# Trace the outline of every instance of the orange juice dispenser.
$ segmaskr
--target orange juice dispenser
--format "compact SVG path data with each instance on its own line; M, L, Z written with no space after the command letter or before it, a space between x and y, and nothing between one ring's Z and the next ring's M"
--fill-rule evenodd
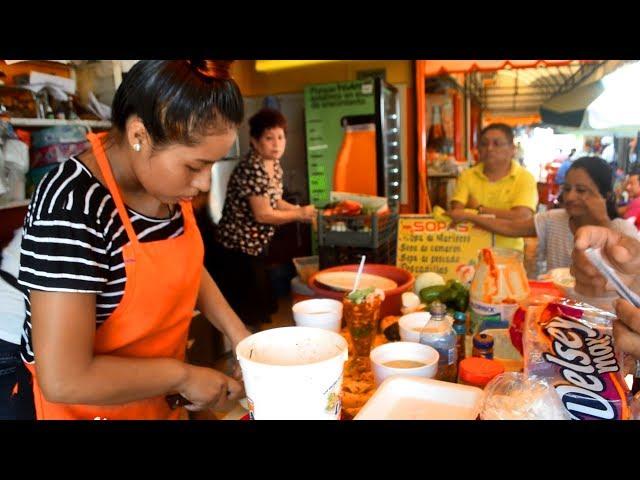
M344 137L338 153L334 169L333 180L333 191L359 193L377 196L376 135L374 115L356 115L343 117L341 122L344 129Z
M338 191L387 197L390 211L398 212L401 199L402 178L400 105L398 90L381 78L326 84L310 85L305 88L305 127L310 200L317 207L323 207L329 203L330 191Z

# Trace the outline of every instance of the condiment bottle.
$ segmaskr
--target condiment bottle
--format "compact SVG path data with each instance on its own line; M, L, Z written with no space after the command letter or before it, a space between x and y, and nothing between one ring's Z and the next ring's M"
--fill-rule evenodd
M466 328L467 328L466 324L467 316L465 312L455 311L453 317L454 321L453 328L456 334L456 341L457 359L458 365L461 360L465 358L465 350Z
M488 359L493 359L493 354L494 340L492 336L488 334L484 333L477 333L473 338L473 342L472 357L480 357Z

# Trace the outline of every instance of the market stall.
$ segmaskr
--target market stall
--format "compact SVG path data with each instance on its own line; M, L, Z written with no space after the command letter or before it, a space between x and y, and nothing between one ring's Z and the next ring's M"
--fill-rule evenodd
M486 86L496 86L486 104L494 107L489 114L460 93L440 97L427 89L428 106L418 89L419 170L424 173L419 184L420 211L430 211L430 215L398 215L385 209L385 189L360 190L356 182L367 177L362 167L352 170L348 193L328 192L335 178L318 172L329 182L312 181L309 186L330 196L321 201L317 224L318 256L313 270L313 257L306 257L299 273L308 289L296 292L293 314L297 328L314 326L332 331L347 342L348 356L342 373L340 404L335 403L337 376L317 396L327 395L323 413L284 414L284 418L407 419L628 419L634 417L627 358L612 348L612 313L585 304L605 305L610 299L586 299L575 292L567 269L556 269L544 281L527 278L520 251L497 248L492 235L465 222L454 224L431 200L446 196L447 183L434 184L427 195L427 169L442 178L455 178L454 170L471 158L484 113L484 121L540 123L538 108L544 100L575 87L588 78L599 75L602 62L559 61L447 62L428 71L425 61L417 76L421 80L444 73L473 90L463 76L504 70L519 96L511 101L518 116L500 115L500 80L487 76ZM247 403L251 418L274 418L253 399ZM361 272L371 283L368 290L358 285L359 259L367 257ZM323 141L321 121L313 117L314 141ZM367 130L346 122L345 134ZM597 394L587 386L589 381L598 386ZM319 166L320 154L309 151ZM376 291L384 293L376 301ZM380 124L370 130L379 132Z
M161 241L192 242L155 258L137 289L147 293L137 304L143 318L151 298L158 302L157 326L160 333L180 302L180 323L171 352L180 368L194 369L196 348L183 363L184 347L193 343L184 337L197 296L202 324L223 324L233 341L225 344L234 362L223 380L236 389L221 390L229 399L243 390L246 394L229 418L361 420L376 419L455 420L498 419L636 419L636 404L624 376L632 371L628 358L614 348L612 326L616 316L607 310L613 297L589 298L577 294L568 268L554 269L543 280L527 274L522 251L500 247L496 235L446 211L451 184L473 156L485 106L496 99L478 103L465 95L477 86L463 75L484 73L505 70L556 68L586 78L601 66L595 62L557 61L417 62L419 206L416 213L406 213L409 197L407 149L403 90L378 76L307 85L298 100L304 103L304 121L297 123L300 144L305 144L309 205L288 204L289 212L307 211L312 233L310 256L294 258L298 276L292 281L291 314L295 326L253 325L251 332L220 298L220 292L195 255L209 239L191 223L170 232ZM187 412L176 409L193 404L168 379L167 384L148 391L158 392L150 417L160 412L168 418L184 418ZM40 148L78 142L79 153L86 149L84 127L109 128L111 123L70 123L54 131L71 141L40 144ZM151 270L160 260L178 278L182 265L188 266L190 298L166 284L168 275ZM113 217L122 215L127 234L137 238L112 173L108 173L110 192L116 192ZM122 148L124 162L153 157L155 152L136 143ZM236 305L257 305L258 283L242 292L226 290L225 295L236 296ZM124 276L105 284L125 283L136 258L122 257L122 261L104 271L124 270ZM107 155L97 136L89 135L101 169L111 172ZM248 217L256 212L247 208L239 222L227 224L230 238L249 224ZM243 240L252 248L266 217L254 218L254 229ZM100 237L98 230L79 227L77 223L55 220L62 225ZM193 196L179 197L179 204L191 215ZM7 203L12 228L19 226L14 203ZM45 271L41 278L72 278L73 274ZM114 309L98 314L110 319L118 305L104 302L97 307ZM156 281L163 291L175 294L174 304L155 292ZM492 139L494 148L515 147L510 140ZM219 160L236 135L232 131L227 144L217 144ZM27 210L26 191L22 185L18 207ZM298 253L282 247L277 253L287 260ZM275 183L275 169L265 173L265 184ZM235 263L214 280L222 285ZM547 83L546 97L564 85ZM534 75L529 83L539 85L551 80ZM36 147L47 131L30 135ZM108 200L107 191L95 214L102 213ZM64 162L59 155L51 158L51 169ZM217 218L223 214L224 194L217 204ZM135 366L139 354L137 350L125 360ZM171 253L182 253L181 264L172 263ZM246 284L257 269L240 274ZM74 205L72 194L63 203L67 211ZM492 120L503 120L498 109L492 109ZM128 256L125 242L114 253ZM221 189L222 180L214 174L214 189ZM535 118L523 106L520 118ZM146 378L127 384L134 391ZM242 372L243 385L229 377ZM80 139L70 136L74 128L80 128ZM40 243L56 243L55 237L45 237ZM201 81L201 67L190 73ZM161 211L174 221L175 210ZM106 357L122 353L118 350L106 350ZM198 165L206 180L208 166ZM476 205L477 212L496 205ZM52 255L32 255L51 262ZM240 157L236 140L233 157ZM487 86L500 81L487 77ZM10 141L22 142L13 132ZM512 76L517 89L520 75ZM96 418L107 414L99 407ZM159 230L152 226L144 234Z
M341 301L314 299L303 301L294 306L295 327L274 330L315 331L319 328L332 331L336 338L331 341L346 340L348 355L342 373L324 381L333 389L317 388L315 396L325 399L324 410L307 410L303 412L281 408L277 417L260 391L244 378L249 399L247 418L427 419L630 419L636 407L624 378L623 357L613 349L611 327L614 317L611 313L573 301L570 278L559 275L545 282L525 280L521 262L507 251L496 249L483 249L481 262L471 282L444 279L433 272L420 275L403 294L400 308L388 316L381 313L393 285L380 289L391 275L381 270L357 280L357 265L341 272L319 272L322 280L340 292ZM297 349L292 343L279 343L279 356L285 355L286 361L258 358L283 377L326 360L322 356L302 359L281 352ZM294 345L307 342L304 357L319 347L303 333ZM371 286L350 291L351 281ZM314 390L310 387L306 393L292 393L296 400ZM281 403L289 403L284 397L278 397ZM352 275L329 275L348 272Z

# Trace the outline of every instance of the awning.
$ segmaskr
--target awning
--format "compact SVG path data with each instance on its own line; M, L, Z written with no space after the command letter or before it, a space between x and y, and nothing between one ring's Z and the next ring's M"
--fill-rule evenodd
M525 68L555 66L569 65L574 60L425 60L425 66L424 75L428 76L452 73L467 73L477 71L492 71L511 68Z
M455 78L460 87L464 81L465 90L478 104L485 115L527 118L539 117L540 106L551 98L568 92L586 82L597 80L603 75L606 68L601 68L608 62L595 60L581 60L424 60L427 77L438 79L444 77ZM456 75L462 75L462 80L457 79Z
M542 122L550 125L577 128L589 128L587 117L587 109L591 103L599 97L604 91L604 85L601 80L585 85L579 86L567 93L553 98L540 107L540 113Z
M603 78L604 90L589 106L587 110L589 127L597 129L606 129L619 132L626 131L635 134L640 128L640 91L638 87L640 83L640 62L635 62L624 66Z
M568 93L557 96L546 102L540 109L542 121L562 132L569 133L598 135L605 134L616 134L620 136L635 136L640 128L640 92L637 86L640 82L640 61L622 66L599 80L576 88Z

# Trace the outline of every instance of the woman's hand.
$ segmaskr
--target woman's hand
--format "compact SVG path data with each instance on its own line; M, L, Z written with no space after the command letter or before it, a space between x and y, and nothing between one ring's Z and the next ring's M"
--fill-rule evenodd
M299 208L299 221L307 223L311 223L316 217L317 212L315 206L311 205L307 205Z
M618 348L624 352L633 356L636 360L640 360L640 310L625 300L620 299L615 302L616 314L619 321L614 321L613 326L613 334L615 343Z
M233 371L231 375L234 379L240 382L243 379L241 367L237 360L236 360L234 364Z
M235 400L240 398L244 395L244 390L242 384L218 371L209 368L196 366L186 364L187 374L186 378L178 388L178 393L191 402L191 405L187 405L185 408L191 411L196 411L203 410L207 408L219 408L225 403L230 400Z
M640 271L640 243L636 240L604 227L588 226L577 230L575 238L575 247L572 253L571 273L576 279L576 292L589 296L602 296L607 290L607 281L591 263L583 252L588 248L601 248L603 256L613 268L626 275L637 275Z

